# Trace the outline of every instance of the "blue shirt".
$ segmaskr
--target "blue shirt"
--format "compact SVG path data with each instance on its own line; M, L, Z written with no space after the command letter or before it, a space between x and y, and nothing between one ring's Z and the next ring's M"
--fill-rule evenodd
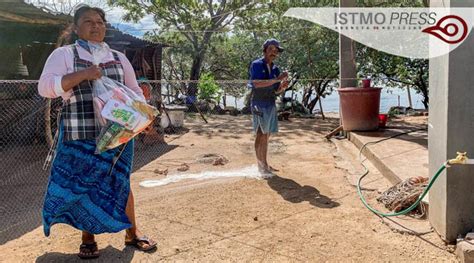
M266 62L264 58L259 59L255 60L251 63L249 71L250 73L250 79L248 85L248 87L252 89L252 93L257 89L252 82L255 80L263 80L276 79L280 74L280 70L276 65L272 63L269 70ZM275 105L275 100L262 100L256 99L252 96L251 102L252 108L255 104L257 106L266 107ZM274 93L279 87L280 83L276 83L270 86L262 88L257 88L261 92Z

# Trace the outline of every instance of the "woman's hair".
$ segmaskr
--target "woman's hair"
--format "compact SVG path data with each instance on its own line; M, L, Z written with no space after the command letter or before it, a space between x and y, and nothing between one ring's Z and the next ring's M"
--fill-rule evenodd
M75 11L73 21L74 19L74 24L77 25L79 20L83 14L87 12L92 11L96 12L101 17L104 22L107 22L105 18L105 13L103 9L96 7L91 7L87 5L82 5Z

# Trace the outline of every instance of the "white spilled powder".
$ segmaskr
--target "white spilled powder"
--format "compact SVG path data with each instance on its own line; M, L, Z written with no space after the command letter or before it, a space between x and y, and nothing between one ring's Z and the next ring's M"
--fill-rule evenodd
M222 171L205 171L200 173L194 174L183 174L171 175L159 180L146 180L139 183L140 186L148 188L151 187L163 186L168 184L190 179L198 180L202 180L219 178L242 177L261 179L268 178L274 175L269 173L267 174L263 174L259 172L257 166L251 166L236 170Z

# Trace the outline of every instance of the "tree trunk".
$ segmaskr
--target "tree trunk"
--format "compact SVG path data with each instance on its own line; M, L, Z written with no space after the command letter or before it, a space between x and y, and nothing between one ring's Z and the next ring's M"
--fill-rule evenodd
M190 81L192 81L188 84L187 95L190 96L196 96L198 89L198 85L197 81L199 80L201 68L203 60L203 56L202 52L199 52L199 54L193 58L192 66L190 76Z
M325 120L325 116L323 111L322 102L320 98L319 100L319 104L320 110L322 117L323 120Z
M425 108L425 109L429 109L429 98L428 89L423 81L422 81L417 85L419 90L420 90L423 97L423 98L422 102Z
M309 100L313 92L313 88L311 85L310 87L304 90L303 99L302 97L302 102L303 106L307 107L309 103Z
M205 54L209 45L210 40L212 35L212 31L207 31L204 35L202 43L200 47L196 46L198 45L193 45L197 48L195 51L196 56L193 59L192 67L191 68L190 79L191 81L188 86L187 95L190 96L195 96L198 92L198 83L202 66L204 60Z
M311 100L311 101L308 106L309 111L311 112L309 113L313 113L314 107L315 107L317 103L320 98L319 94L317 94L315 99Z
M167 94L168 104L171 104L171 86L168 82L166 85L167 85Z
M422 102L424 105L425 109L428 109L429 107L429 94L428 87L426 83L423 78L423 68L421 68L420 71L418 79L419 79L418 83L416 83L416 84L421 92L423 96L423 100Z
M315 84L316 98L311 101L308 106L308 108L310 111L310 113L313 113L313 110L316 105L317 102L320 101L322 94L324 94L325 91L327 87L331 81L331 79L327 79L320 82L319 82L317 86Z

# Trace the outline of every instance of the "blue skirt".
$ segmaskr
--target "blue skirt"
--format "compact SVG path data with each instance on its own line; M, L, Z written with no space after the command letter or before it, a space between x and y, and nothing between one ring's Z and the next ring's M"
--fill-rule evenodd
M96 145L95 140L81 140L62 142L62 131L58 139L57 153L52 165L51 172L45 197L43 211L43 223L45 236L49 236L51 226L58 223L68 224L78 229L94 234L119 232L132 226L125 212L130 188L130 176L133 158L133 139L128 143L114 167L112 173L107 175L112 164L112 160L121 147L104 152L100 155L94 154Z

